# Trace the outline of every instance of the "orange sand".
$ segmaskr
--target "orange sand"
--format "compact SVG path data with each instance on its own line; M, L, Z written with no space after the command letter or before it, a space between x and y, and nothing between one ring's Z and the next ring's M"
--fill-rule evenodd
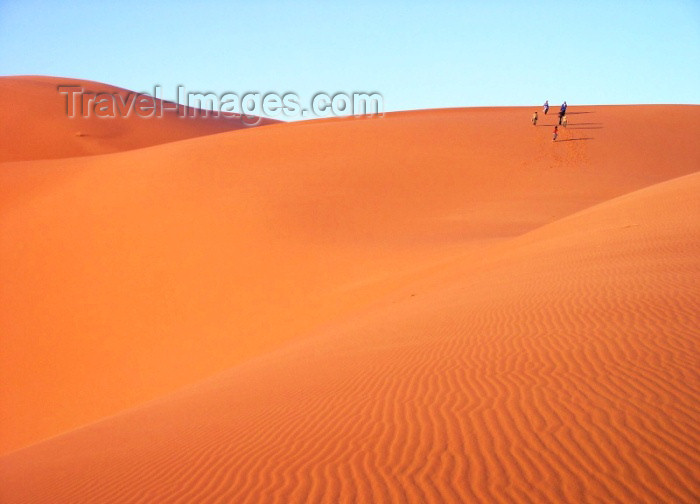
M122 110L127 111L136 95L128 90L96 82L75 79L35 76L0 77L0 109L2 113L0 124L0 162L26 160L49 159L102 154L143 147L199 136L249 127L237 117L229 117L217 114L203 115L203 111L193 108L166 106L160 118L142 118L132 109L125 117L96 117L93 108L87 106L83 109L91 111L89 118L77 113L75 118L68 118L67 111L66 94L59 94L58 86L77 86L91 92L116 94L123 98ZM260 125L279 122L265 118L260 120ZM148 115L148 109L142 109L142 115ZM118 109L110 108L104 113L114 111ZM187 118L179 117L186 114L193 116ZM254 122L252 117L248 123Z
M697 349L700 186L699 108L686 106L571 107L563 142L551 144L549 116L532 128L526 108L436 110L390 114L382 119L343 119L284 124L207 136L109 155L0 164L0 324L4 329L0 359L1 405L0 502L208 502L692 502L700 492Z

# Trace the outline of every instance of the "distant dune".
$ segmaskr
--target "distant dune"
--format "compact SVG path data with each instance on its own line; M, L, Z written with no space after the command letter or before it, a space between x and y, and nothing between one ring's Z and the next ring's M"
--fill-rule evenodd
M0 502L9 502L692 502L699 495L698 352L700 205L699 106L572 106L560 143L550 141L554 117L542 117L538 128L529 124L530 108L453 109L395 113L385 117L310 121L205 136L108 155L2 163L0 167L0 320L4 330L0 366L1 417Z
M215 114L203 115L203 110L172 105L162 109L162 117L144 118L135 113L128 96L134 92L105 84L76 79L36 76L0 77L0 107L2 114L0 125L0 162L7 161L50 159L109 153L139 148L188 138L249 127L238 118ZM94 112L94 107L86 106L81 109L90 113L89 117L84 117L75 106L75 117L69 119L68 91L59 94L58 86L76 86L95 93L106 93L124 98L122 102L118 102L124 112L130 110L126 118L118 116L116 107L106 108L106 114L114 117L98 117ZM279 122L271 119L262 118L259 125ZM143 116L149 115L148 109L141 108ZM164 102L155 100L161 107Z

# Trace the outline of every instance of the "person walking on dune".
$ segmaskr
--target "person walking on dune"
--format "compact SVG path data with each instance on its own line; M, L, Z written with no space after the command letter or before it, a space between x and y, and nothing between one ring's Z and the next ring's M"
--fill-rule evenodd
M554 127L552 141L555 142L558 136L558 127L556 124Z
M549 109L549 105L548 100L546 100L543 106L543 111L546 116L547 114Z
M562 126L566 128L567 126L567 117L565 114L562 119Z
M538 118L538 116L537 111L535 111L532 116L532 120L531 118L532 124L536 126Z
M564 115L565 114L563 110L560 110L559 114L558 115L559 120L558 124L561 125L562 125L562 122Z
M564 101L561 106L560 109L560 113L562 113L562 115L566 114L567 106L567 105L566 101Z

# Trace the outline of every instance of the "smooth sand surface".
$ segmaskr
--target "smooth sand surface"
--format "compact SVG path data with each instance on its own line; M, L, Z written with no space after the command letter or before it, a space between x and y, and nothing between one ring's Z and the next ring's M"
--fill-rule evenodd
M0 162L27 160L50 159L101 154L144 147L199 136L244 128L255 122L252 117L243 122L237 116L208 113L200 109L170 104L158 109L162 117L154 118L147 107L134 101L138 93L98 82L77 79L37 76L2 76L0 80L0 109L2 113L0 124ZM78 99L67 94L69 85L96 94L92 105L85 99ZM263 118L259 125L271 124L279 121ZM154 100L151 105L163 106L163 100ZM120 97L112 101L107 95ZM98 107L93 104L99 100L103 101ZM64 90L64 94L59 93L59 85ZM153 89L141 91L153 93Z
M0 164L0 315L4 329L0 367L1 417L0 502L692 502L698 497L698 288L700 149L694 137L700 126L700 108L693 106L570 107L569 124L557 143L551 143L552 116L531 127L528 108L434 110L391 114L383 118L312 121L229 132L109 155Z

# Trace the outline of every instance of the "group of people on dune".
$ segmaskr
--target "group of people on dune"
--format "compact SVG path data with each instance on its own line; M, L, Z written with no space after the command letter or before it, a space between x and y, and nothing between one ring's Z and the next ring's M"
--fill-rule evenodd
M567 104L565 100L560 107L560 110L558 116L559 119L558 124L554 126L553 135L552 141L556 141L558 134L558 126L561 125L567 128L567 118L566 116ZM537 111L535 111L532 116L531 121L533 125L537 125L538 115ZM549 108L549 104L547 99L543 106L543 111L544 115L547 115Z

